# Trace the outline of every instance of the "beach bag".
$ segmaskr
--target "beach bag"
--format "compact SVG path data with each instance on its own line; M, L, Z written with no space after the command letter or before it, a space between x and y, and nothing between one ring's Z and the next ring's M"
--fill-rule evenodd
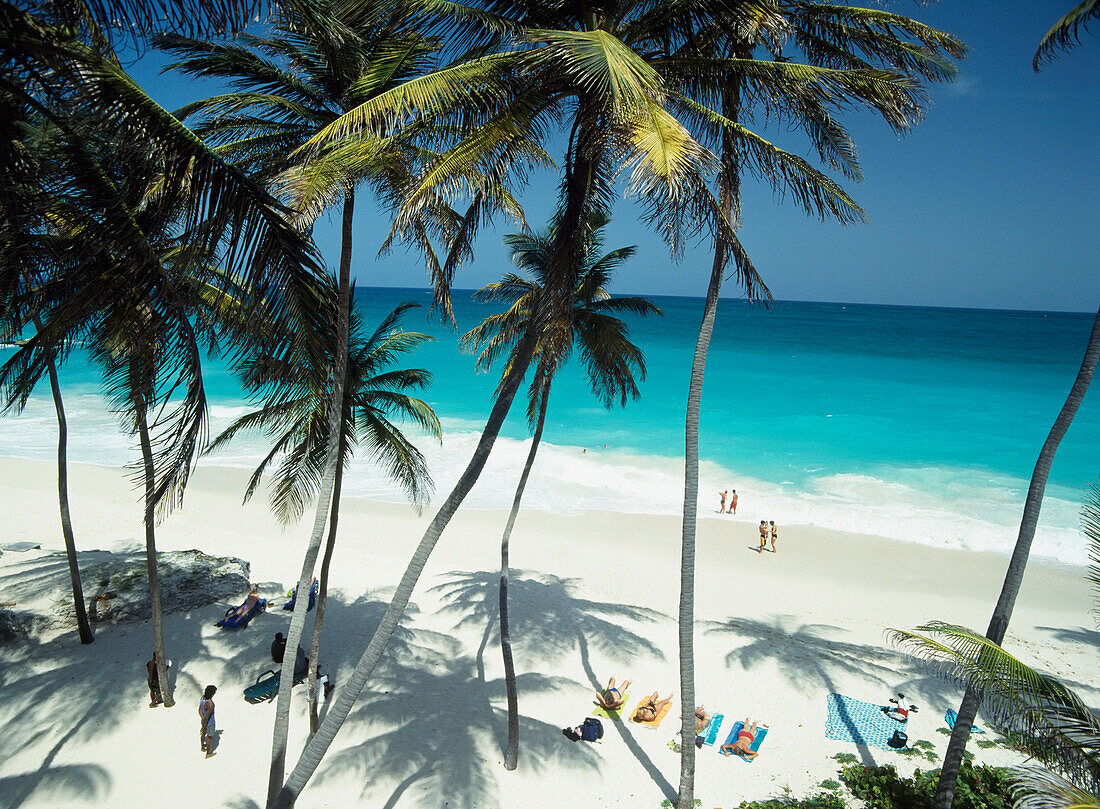
M588 717L584 721L580 728L581 740L592 742L601 739L604 733L603 726L599 719L592 717Z
M892 748L897 749L905 748L907 744L907 735L899 730L895 730L892 737L887 741L887 745Z

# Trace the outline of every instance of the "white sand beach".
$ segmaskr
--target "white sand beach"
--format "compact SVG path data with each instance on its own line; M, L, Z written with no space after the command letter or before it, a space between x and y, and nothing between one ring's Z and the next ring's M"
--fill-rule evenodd
M589 716L595 689L610 677L633 680L631 706L645 693L676 694L680 529L678 518L595 512L572 518L525 510L512 537L512 633L519 676L521 727L520 768L509 774L501 765L505 703L495 606L503 512L462 510L446 530L425 571L398 635L298 806L307 807L651 807L674 795L681 761L666 745L678 732L678 705L657 731L608 720L600 744L570 743L560 730ZM1008 559L781 523L778 554L755 552L759 518L743 498L738 518L701 514L697 557L695 661L697 701L731 719L757 717L771 728L758 760L750 764L718 755L716 745L698 753L696 794L707 809L790 793L804 796L836 773L838 751L911 772L918 760L825 738L826 695L833 691L880 704L899 691L920 708L907 725L910 740L927 739L942 753L948 737L936 731L960 694L885 642L883 630L939 619L985 630ZM147 623L98 627L95 644L81 647L74 632L48 633L0 649L0 719L6 744L0 764L0 809L87 806L182 808L260 806L266 785L274 704L246 704L241 691L271 665L268 648L274 633L289 626L289 613L273 609L235 634L213 627L229 602L166 617L166 651L172 660L177 707L149 709L144 668L153 641ZM431 514L401 506L344 498L321 663L339 685L354 665ZM157 529L160 550L196 549L246 560L262 594L280 602L299 571L309 521L285 531L274 522L260 496L243 508L244 471L201 468L189 486L184 506ZM1082 571L1035 561L1028 570L1005 646L1021 658L1064 679L1092 705L1100 702L1097 638ZM123 470L73 465L71 472L72 511L79 550L140 550L143 546L139 498ZM4 458L0 463L0 542L37 541L45 551L62 549L53 464ZM40 611L69 585L65 566L34 551L0 557L0 600L20 611ZM206 684L217 684L218 756L204 761L196 737L196 705ZM306 736L305 688L295 689L290 762L295 761ZM1009 765L1021 758L1008 750L971 748L980 760Z

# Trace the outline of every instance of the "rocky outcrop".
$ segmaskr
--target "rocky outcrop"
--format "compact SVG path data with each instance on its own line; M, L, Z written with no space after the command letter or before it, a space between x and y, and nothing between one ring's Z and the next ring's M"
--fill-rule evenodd
M197 550L158 552L158 574L162 607L165 613L192 610L217 602L243 598L249 588L249 564L239 559L210 555ZM148 620L151 613L146 562L143 552L130 554L110 554L80 567L90 619L96 623ZM56 627L76 625L72 601L59 597L53 605L53 623Z

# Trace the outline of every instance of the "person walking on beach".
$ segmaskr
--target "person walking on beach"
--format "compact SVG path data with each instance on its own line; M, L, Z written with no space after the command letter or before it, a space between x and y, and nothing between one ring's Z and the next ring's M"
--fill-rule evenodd
M737 493L735 489L733 489L730 498L729 513L735 515L738 501L738 497Z
M719 513L725 513L726 509L726 500L728 492L726 491L719 492L720 498L720 509Z
M213 685L208 685L199 704L198 711L200 718L200 747L208 759L216 755L213 749L215 738L215 706L212 698L218 689Z
M777 529L774 521L769 521L770 530L770 534L771 548L773 553L776 553Z

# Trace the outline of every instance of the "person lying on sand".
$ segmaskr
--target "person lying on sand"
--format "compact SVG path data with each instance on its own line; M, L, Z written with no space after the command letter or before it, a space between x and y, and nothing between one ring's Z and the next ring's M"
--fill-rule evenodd
M247 598L243 604L229 616L226 620L234 618L246 616L257 606L261 599L258 594L258 585L253 585Z
M739 732L736 741L731 744L723 744L720 748L720 752L728 757L732 752L748 760L758 757L759 753L749 748L755 738L757 726L757 721L746 717L744 726Z
M704 706L700 705L695 710L695 731L696 735L700 734L703 730L707 728L711 720L711 715L704 711Z
M634 722L650 722L654 721L664 707L672 701L672 695L663 700L658 700L658 692L655 691L653 694L643 699L636 709L633 715Z
M607 711L614 711L623 707L625 700L624 692L627 692L632 682L631 680L624 681L620 687L616 687L615 678L611 677L605 690L597 695L596 704Z

